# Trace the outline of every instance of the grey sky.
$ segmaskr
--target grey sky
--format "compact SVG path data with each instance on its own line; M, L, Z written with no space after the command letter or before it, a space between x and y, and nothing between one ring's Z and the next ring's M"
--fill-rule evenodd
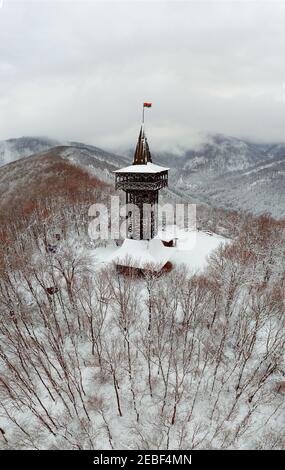
M0 140L25 135L45 135L56 138L78 140L119 151L125 146L132 145L137 136L141 115L141 102L153 101L153 108L147 111L147 129L152 147L172 150L199 141L199 132L217 132L267 141L285 141L285 2L238 1L210 2L176 1L74 1L21 1L5 0L0 12Z

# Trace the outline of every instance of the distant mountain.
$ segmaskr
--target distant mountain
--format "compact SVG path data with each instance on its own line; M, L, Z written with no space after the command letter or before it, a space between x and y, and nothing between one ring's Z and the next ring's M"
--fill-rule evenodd
M170 180L168 196L181 198L196 203L204 203L211 206L234 210L241 210L258 214L267 212L278 218L285 218L285 144L260 144L241 139L220 135L209 136L198 148L188 149L181 155L169 153L153 153L153 159L156 163L169 166L171 170L169 175ZM49 139L33 137L25 137L18 139L11 139L0 143L0 166L31 155L55 156L68 161L87 170L93 175L108 183L112 183L114 179L112 172L117 168L130 164L132 157L132 152L126 157L105 151L97 147L76 142L69 142L65 143Z
M60 146L54 147L41 154L44 156L54 156L66 160L75 165L88 170L90 174L99 178L103 181L110 183L114 181L113 171L119 167L127 165L128 161L123 157L107 152L96 147L77 143L70 143L70 145Z
M215 135L197 149L185 151L183 155L179 156L165 153L157 153L153 158L159 163L164 164L173 169L170 173L170 183L178 193L183 194L194 202L203 202L212 206L228 209L242 210L256 214L267 212L278 218L285 218L285 144L258 144L235 138L219 135Z
M154 156L168 165L176 166L180 169L188 169L194 171L207 170L212 170L218 173L224 173L246 169L262 162L285 157L285 144L263 144L255 143L232 137L224 136L219 134L208 137L205 142L195 149L187 149L180 156L170 153L158 153Z
M104 180L110 180L112 171L123 165L129 164L128 159L106 151L96 147L76 142L61 142L47 138L35 137L24 137L16 139L11 139L0 142L0 166L2 166L33 155L40 155L60 157L82 167L86 168L95 175L99 176Z
M41 137L23 137L19 138L11 139L0 142L0 167L6 164L31 155L42 152L46 150L55 146L60 145L59 141L47 138Z

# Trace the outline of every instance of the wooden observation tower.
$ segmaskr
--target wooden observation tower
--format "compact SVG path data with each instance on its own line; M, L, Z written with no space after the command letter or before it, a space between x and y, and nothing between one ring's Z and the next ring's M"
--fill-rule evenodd
M115 171L116 182L115 187L122 190L126 193L126 203L129 207L128 216L128 238L139 240L148 240L152 239L157 235L158 223L158 214L157 207L159 194L159 190L168 186L168 169L152 163L152 159L144 127L144 107L151 107L151 103L144 103L143 108L143 120L134 156L133 164L127 167Z

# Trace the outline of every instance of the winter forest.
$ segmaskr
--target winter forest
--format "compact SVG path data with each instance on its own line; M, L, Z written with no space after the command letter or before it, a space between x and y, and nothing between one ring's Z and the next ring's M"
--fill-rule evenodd
M285 449L285 375L284 360L285 330L284 326L285 280L285 223L267 216L255 217L198 206L198 225L203 229L212 229L232 240L212 253L204 272L192 272L185 266L179 266L164 274L158 274L150 268L143 277L119 275L114 266L98 267L89 254L97 251L87 236L88 208L93 201L108 202L112 187L67 162L58 162L49 157L48 163L54 177L50 181L47 169L43 180L29 186L24 205L19 203L22 194L7 199L1 210L0 282L0 449ZM46 249L58 230L61 234L55 250Z
M139 0L0 0L0 452L12 465L56 468L79 467L110 464L126 470L134 465L205 465L230 468L235 464L241 470L251 457L256 466L274 466L275 451L285 451L285 66L285 1Z

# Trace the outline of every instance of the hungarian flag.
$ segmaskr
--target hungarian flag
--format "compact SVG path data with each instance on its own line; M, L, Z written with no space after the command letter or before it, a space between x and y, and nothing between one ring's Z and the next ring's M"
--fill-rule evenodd
M144 102L143 106L148 108L152 107L152 103L146 102Z

